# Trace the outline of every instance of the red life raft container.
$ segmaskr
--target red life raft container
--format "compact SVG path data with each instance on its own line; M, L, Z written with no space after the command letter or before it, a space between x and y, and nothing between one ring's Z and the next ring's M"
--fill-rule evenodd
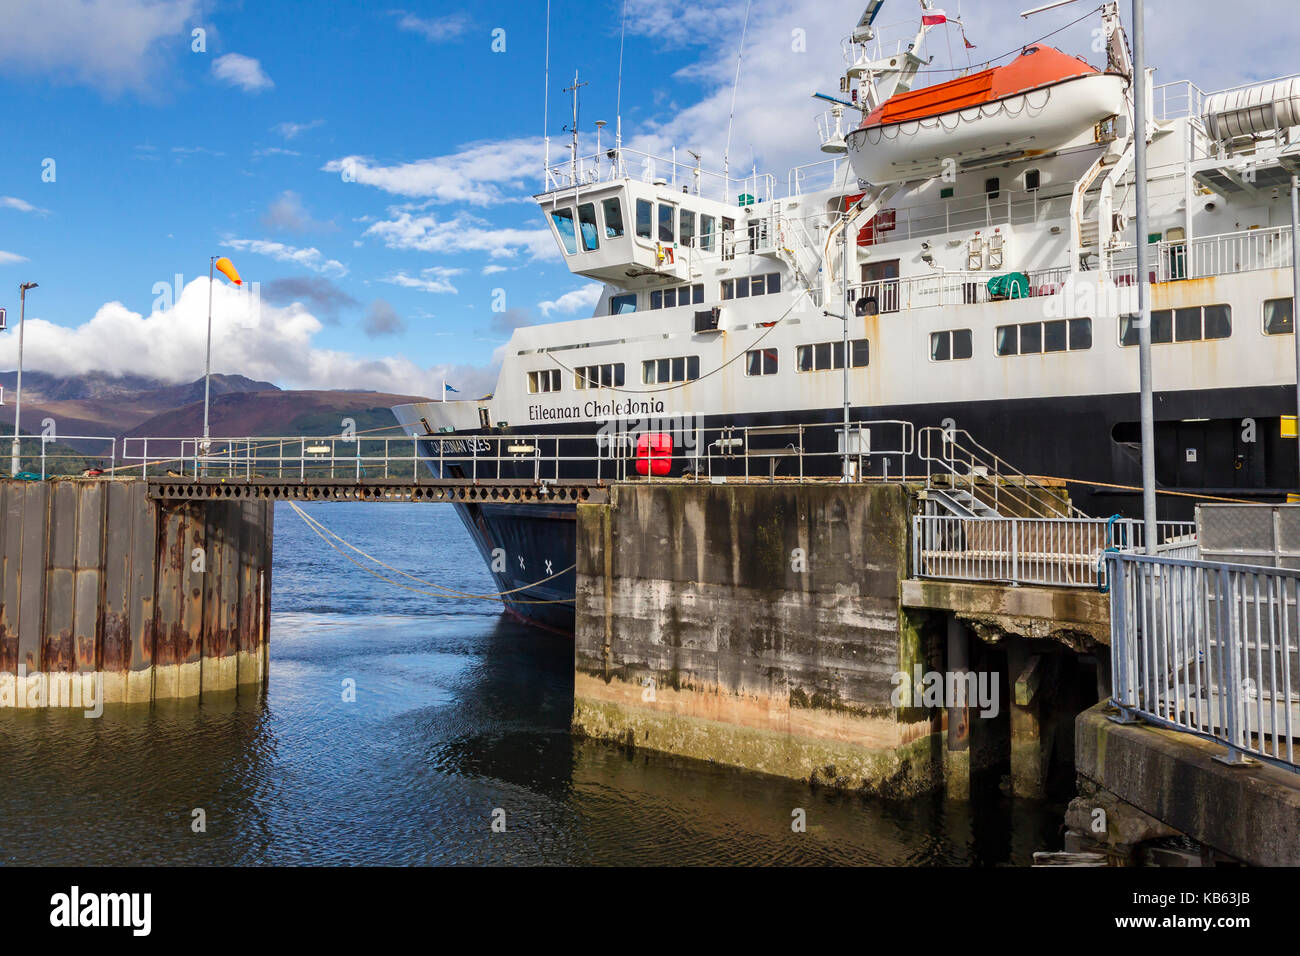
M646 433L639 436L637 441L635 469L638 475L664 476L670 472L672 455L672 436L665 433Z

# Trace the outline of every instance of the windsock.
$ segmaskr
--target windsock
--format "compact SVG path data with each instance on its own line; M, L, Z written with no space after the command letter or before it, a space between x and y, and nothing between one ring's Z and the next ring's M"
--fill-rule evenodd
M224 256L216 260L213 267L224 275L236 285L242 285L242 279L230 260Z

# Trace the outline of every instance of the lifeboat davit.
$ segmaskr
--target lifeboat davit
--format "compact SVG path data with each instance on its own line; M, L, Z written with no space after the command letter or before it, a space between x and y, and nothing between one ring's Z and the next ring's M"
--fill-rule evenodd
M1122 111L1128 79L1120 73L1102 72L1082 60L1048 46L1032 44L1008 64L921 89L895 94L864 117L861 125L846 138L857 177L873 184L893 183L941 175L948 159L962 168L1015 159L1060 148L1085 133L1103 119Z

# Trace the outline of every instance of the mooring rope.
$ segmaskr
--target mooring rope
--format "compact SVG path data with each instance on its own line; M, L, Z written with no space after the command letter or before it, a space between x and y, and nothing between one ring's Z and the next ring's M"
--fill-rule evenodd
M471 600L490 600L505 603L506 597L550 581L576 568L576 563L545 578L514 589L488 594L476 594L455 590L418 577L388 564L350 543L307 514L296 502L288 501L289 506L303 519L307 526L339 554L365 572L400 588L429 596ZM401 583L361 563L338 547L336 541L382 568L436 590L431 591ZM530 600L512 599L511 604L571 604L574 598L550 600Z

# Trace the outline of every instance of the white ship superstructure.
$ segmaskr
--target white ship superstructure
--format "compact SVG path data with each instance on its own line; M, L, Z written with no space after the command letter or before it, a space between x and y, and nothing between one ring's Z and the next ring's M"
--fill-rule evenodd
M1077 502L1096 515L1138 508L1137 421L1136 242L1149 244L1158 481L1189 493L1275 497L1296 485L1294 366L1289 182L1300 166L1300 77L1207 93L1188 81L1153 86L1146 131L1134 130L1131 61L1115 3L1101 7L1106 62L1091 64L1041 43L1030 44L1006 64L962 73L923 73L924 21L910 45L884 50L872 27L877 1L845 44L847 68L821 129L824 159L777 176L710 174L696 157L650 157L619 145L549 167L537 198L570 271L605 284L593 317L517 329L509 342L495 393L479 400L403 406L395 411L412 434L591 434L611 423L675 422L674 473L695 471L712 429L732 425L839 420L847 397L853 417L961 427L1028 473L1092 481L1072 488ZM1144 132L1149 142L1149 234L1134 235L1134 143Z

